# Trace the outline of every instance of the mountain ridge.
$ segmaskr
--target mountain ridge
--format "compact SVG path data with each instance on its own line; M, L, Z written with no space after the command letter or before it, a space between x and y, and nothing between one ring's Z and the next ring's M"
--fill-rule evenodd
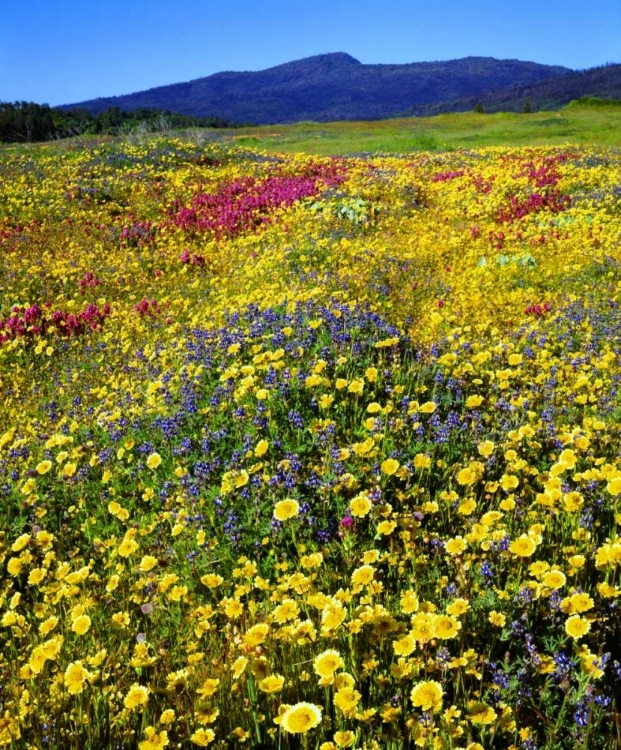
M568 68L523 61L474 56L446 61L433 61L398 64L364 64L347 53L337 52L307 57L258 71L221 71L208 76L118 96L99 98L58 107L65 110L81 108L93 114L111 107L127 110L142 108L155 108L197 116L216 116L232 121L256 124L271 124L311 120L321 121L379 119L398 115L417 106L486 95L491 92L518 85L529 85L551 77L573 73Z
M479 104L485 112L492 113L502 111L522 112L526 106L533 111L559 109L574 101L587 97L599 97L605 99L621 99L621 64L610 63L589 69L569 72L560 76L552 76L530 85L521 85L488 93L480 97L469 97L435 103L428 105L416 106L403 112L402 116L430 116L447 113L469 111Z

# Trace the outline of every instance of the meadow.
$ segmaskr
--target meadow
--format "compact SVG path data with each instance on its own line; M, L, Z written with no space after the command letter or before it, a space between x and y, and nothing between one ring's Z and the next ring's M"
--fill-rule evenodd
M301 151L308 154L327 155L361 153L406 153L414 150L441 151L492 146L509 146L562 145L568 142L583 145L621 146L621 102L589 99L574 102L558 111L542 111L529 114L502 112L491 114L471 112L450 113L428 117L411 117L362 122L301 123L278 126L264 126L238 129L219 136L240 145L258 147L276 153Z
M0 744L12 749L308 748L510 750L617 748L621 745L621 539L621 397L621 150L611 145L500 146L353 156L274 152L263 145L170 136L119 142L10 148L0 152Z

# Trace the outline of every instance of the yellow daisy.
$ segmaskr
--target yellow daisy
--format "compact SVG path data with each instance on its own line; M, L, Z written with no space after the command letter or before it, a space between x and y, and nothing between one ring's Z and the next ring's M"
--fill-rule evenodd
M427 711L431 710L435 712L439 711L441 707L443 694L443 690L440 684L436 681L423 681L415 685L412 690L410 695L412 702L415 707L420 707L423 711Z
M279 502L275 505L273 515L278 521L284 521L294 517L297 517L299 513L299 504L294 499L288 499Z
M298 734L303 734L312 729L320 724L322 717L322 713L320 708L312 703L301 702L287 708L281 718L280 724L283 730L289 733Z

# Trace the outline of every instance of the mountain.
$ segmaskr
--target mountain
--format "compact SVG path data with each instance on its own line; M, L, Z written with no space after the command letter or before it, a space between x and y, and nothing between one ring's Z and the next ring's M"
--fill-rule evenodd
M141 108L154 108L196 116L213 116L240 123L271 124L309 120L320 121L379 119L398 115L418 106L471 97L479 99L490 92L517 86L529 86L547 78L571 73L567 68L513 60L499 60L488 57L473 57L441 62L366 65L345 53L333 53L306 58L256 72L222 72L187 82L158 87L127 95L95 99L71 105L63 105L62 109L82 108L93 114L114 106L126 111Z
M473 96L431 103L418 104L405 110L403 115L429 116L442 113L468 111L481 104L484 111L489 113L504 111L522 112L527 102L533 111L559 109L572 101L590 97L597 97L613 100L621 100L621 64L610 64L581 71L574 71L556 76L551 76L532 84L515 86L488 92L481 96Z

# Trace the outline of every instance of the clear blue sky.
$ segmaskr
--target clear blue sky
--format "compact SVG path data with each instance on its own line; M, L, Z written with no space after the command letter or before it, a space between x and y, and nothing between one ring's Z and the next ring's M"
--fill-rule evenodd
M258 70L315 54L343 51L366 63L399 63L453 59L472 55L521 59L576 68L590 67L608 62L621 62L621 0L212 0L0 0L0 101L26 100L55 105L103 96L124 94L169 83L182 82L224 70Z

